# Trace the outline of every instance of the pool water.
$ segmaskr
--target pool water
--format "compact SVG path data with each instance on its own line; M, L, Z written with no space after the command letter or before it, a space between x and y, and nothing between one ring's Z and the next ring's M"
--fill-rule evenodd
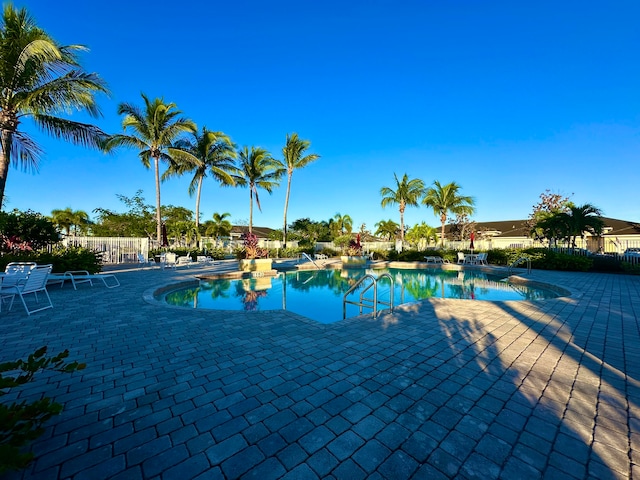
M230 279L202 280L198 286L177 289L164 294L163 299L170 305L205 309L245 311L261 311L283 309L294 312L322 323L331 323L343 319L343 296L348 289L367 273L379 278L384 272L390 274L394 281L394 305L431 298L466 299L495 301L516 300L533 300L555 298L559 294L551 290L505 282L499 277L476 271L450 271L434 269L424 270L387 269L381 270L346 269L342 270L323 270L284 272L275 277L262 277L242 279ZM379 281L378 292L379 301L389 302L390 291L388 279L381 277ZM347 317L373 312L371 308L362 308L356 305L346 304ZM357 288L348 300L357 301L360 292ZM371 289L365 296L372 299L373 294ZM379 305L379 311L387 307Z

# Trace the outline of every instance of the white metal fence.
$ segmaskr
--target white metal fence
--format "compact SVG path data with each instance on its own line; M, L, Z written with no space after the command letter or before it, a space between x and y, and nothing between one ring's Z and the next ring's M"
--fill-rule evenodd
M148 258L150 242L148 238L132 237L85 237L69 236L62 240L62 244L66 246L76 246L83 247L102 254L103 263L108 264L131 263L137 263L138 259L137 254L142 254L144 258Z

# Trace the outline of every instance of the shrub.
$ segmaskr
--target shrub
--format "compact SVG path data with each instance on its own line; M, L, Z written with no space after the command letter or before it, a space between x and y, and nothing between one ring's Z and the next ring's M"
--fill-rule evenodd
M39 437L44 431L42 425L54 415L60 414L63 406L46 397L30 403L23 401L19 403L14 402L8 405L0 402L0 473L10 470L16 470L26 467L33 458L32 452L23 453L22 448L31 441ZM27 360L19 360L0 364L0 398L8 393L10 389L19 387L33 380L36 373L47 370L69 373L84 369L86 365L76 362L64 363L69 354L68 349L52 357L46 358L47 348L46 345L28 356ZM7 372L11 372L12 376L2 376Z
M56 247L50 252L24 252L16 254L7 254L0 256L0 269L4 270L7 264L13 262L34 262L38 264L53 264L52 271L61 273L66 271L79 270L85 270L92 274L100 272L102 268L101 258L99 254L83 247Z

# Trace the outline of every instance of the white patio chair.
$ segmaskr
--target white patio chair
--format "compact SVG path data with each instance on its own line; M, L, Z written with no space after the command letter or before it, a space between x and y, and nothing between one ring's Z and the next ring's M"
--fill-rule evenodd
M155 260L146 258L142 253L137 253L138 263L141 267L146 266L152 266L155 264Z
M164 254L164 257L161 257L161 261L163 265L163 268L176 268L176 263L177 255L172 252L168 252Z
M188 255L184 256L178 256L175 263L175 267L182 266L186 266L189 268L193 263L192 258Z
M11 310L16 295L19 296L28 315L43 310L53 307L51 300L46 289L47 278L52 269L52 265L40 265L30 270L25 278L21 279L15 285L5 285L4 282L0 286L0 304L6 299L10 299L9 310ZM38 293L43 293L47 300L47 304L34 309L30 309L28 303L31 304L34 302L24 300L28 295L33 294L36 303L39 303Z
M457 262L458 264L462 264L466 263L465 260L465 254L462 252L457 252Z

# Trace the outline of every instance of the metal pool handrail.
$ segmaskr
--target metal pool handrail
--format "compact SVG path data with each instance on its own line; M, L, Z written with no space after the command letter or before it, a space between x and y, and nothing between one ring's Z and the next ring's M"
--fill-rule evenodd
M510 265L508 270L508 274L511 275L514 267L515 267L521 263L526 262L527 266L527 273L530 274L531 272L531 258L527 256L524 256L520 257Z
M377 278L371 274L367 274L362 277L351 287L345 293L343 297L343 319L346 319L346 305L347 303L359 306L360 308L360 313L362 313L362 307L372 308L374 315L377 314L377 310L378 304L380 304L388 306L390 310L393 310L394 304L394 284L393 279L389 273L384 273ZM378 301L378 293L377 289L379 280L386 277L390 282L390 297L389 302ZM358 301L348 300L348 296L352 293L362 284L367 280L371 280L371 283L362 289ZM365 297L365 293L373 286L373 299Z

